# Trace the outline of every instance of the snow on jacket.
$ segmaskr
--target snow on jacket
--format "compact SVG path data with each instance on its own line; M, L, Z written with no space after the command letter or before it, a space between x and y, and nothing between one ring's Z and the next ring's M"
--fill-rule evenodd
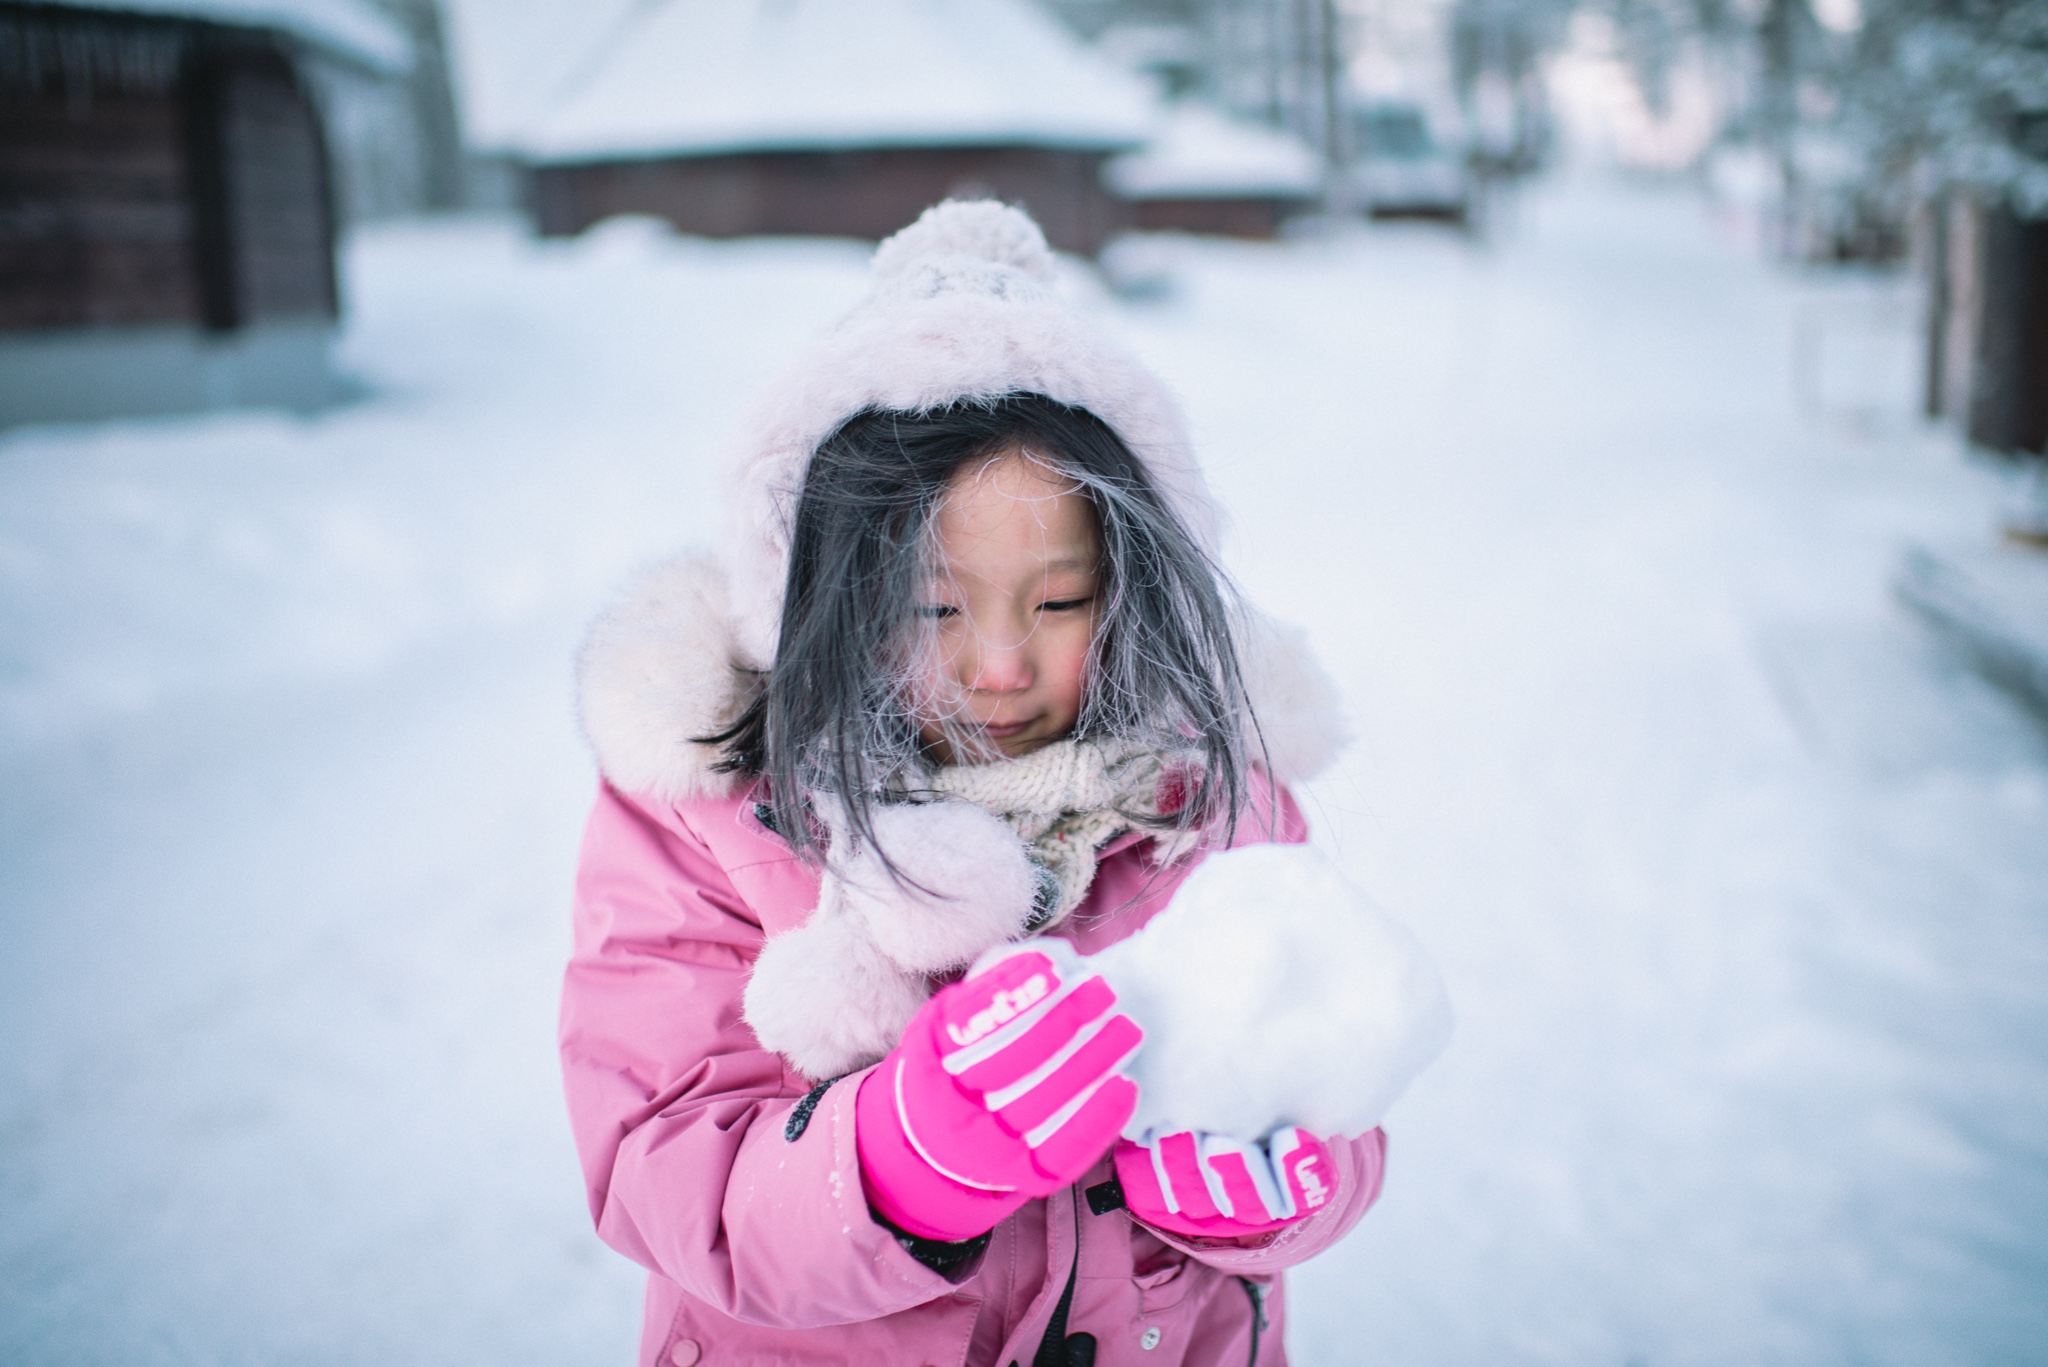
M693 1363L1030 1364L1071 1274L1074 1288L1067 1331L1095 1336L1098 1364L1246 1364L1282 1362L1283 1299L1276 1273L1328 1247L1354 1224L1378 1193L1385 1142L1379 1132L1332 1144L1343 1197L1301 1223L1245 1244L1190 1241L1148 1229L1120 1208L1094 1214L1083 1193L1112 1175L1106 1160L1078 1184L1006 1219L977 1258L949 1278L915 1259L867 1211L852 1134L858 1072L831 1085L797 1118L815 1084L759 1042L742 1015L748 972L769 937L800 927L818 903L820 875L760 820L748 790L710 768L711 748L695 744L745 693L716 568L698 560L657 569L594 633L583 662L584 710L611 709L604 726L591 728L605 779L588 824L575 893L575 944L561 1007L561 1048L573 1127L600 1236L650 1271L640 1359L644 1367ZM1089 954L1134 932L1164 906L1201 855L1159 868L1152 838L1131 832L1105 846L1088 899L1056 930ZM1332 726L1327 684L1277 637L1261 711L1292 731ZM1302 842L1307 829L1290 795L1259 774L1235 841ZM638 784L621 780L617 737L628 737Z

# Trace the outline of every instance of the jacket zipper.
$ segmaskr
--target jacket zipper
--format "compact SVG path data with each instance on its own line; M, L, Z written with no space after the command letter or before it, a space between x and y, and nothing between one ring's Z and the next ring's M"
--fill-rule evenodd
M1092 1334L1081 1332L1069 1335L1067 1331L1073 1296L1076 1288L1082 1233L1079 1190L1073 1189L1073 1223L1074 1253L1065 1287L1032 1362L1034 1367L1093 1367L1098 1342Z
M1253 1315L1248 1362L1248 1367L1257 1367L1262 1332L1269 1326L1265 1306L1265 1300L1268 1288L1247 1277L1240 1276L1236 1279L1243 1285L1252 1303Z

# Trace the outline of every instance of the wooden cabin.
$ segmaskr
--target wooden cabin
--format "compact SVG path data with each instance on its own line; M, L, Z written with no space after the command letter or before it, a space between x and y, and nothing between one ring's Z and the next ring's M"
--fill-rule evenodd
M1322 171L1317 155L1299 138L1185 99L1169 109L1146 147L1114 158L1105 169L1106 184L1129 205L1131 226L1145 230L1169 230L1252 239L1273 239L1286 219L1315 206L1322 193Z
M990 194L1026 206L1060 249L1091 254L1129 221L1129 211L1101 182L1104 162L1146 140L1152 115L1152 97L1141 83L1092 54L1027 0L699 0L643 10L560 101L537 117L516 139L529 173L533 210L542 233L567 236L616 214L657 214L685 232L719 238L770 233L879 239L949 194Z
M227 20L251 8L143 0L131 6L0 1L0 424L151 414L255 403L312 408L330 397L327 347L338 312L334 210L325 130L304 73L313 50L350 62L387 64L404 60L403 40L366 11L358 25L343 5L305 6L320 18L294 24L287 0L261 11L287 18L264 24Z
M771 150L703 156L536 166L531 173L531 206L542 234L568 236L612 215L642 213L661 216L681 232L716 238L762 235L837 236L880 240L916 218L924 208L954 194L989 195L1028 207L1057 249L1092 255L1127 222L1127 211L1100 184L1108 151L1015 144L971 147L880 147L825 151Z

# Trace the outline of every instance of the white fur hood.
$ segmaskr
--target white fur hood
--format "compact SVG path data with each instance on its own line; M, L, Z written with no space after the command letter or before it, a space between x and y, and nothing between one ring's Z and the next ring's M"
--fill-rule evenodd
M958 401L1028 392L1087 409L1108 424L1143 463L1166 501L1213 557L1219 518L1195 462L1177 406L1161 381L1057 297L1054 263L1039 228L1022 212L992 202L944 203L877 249L872 295L768 390L729 461L726 531L719 556L687 555L649 570L594 626L579 662L580 718L605 777L621 791L671 802L733 794L739 780L718 771L719 750L702 739L728 727L753 697L776 647L796 499L818 444L864 408L925 411ZM841 1075L886 1053L929 990L932 975L963 967L988 947L1028 932L1040 883L1030 851L998 817L966 801L895 805L876 813L876 836L909 883L886 876L870 850L835 850L811 919L766 944L750 976L743 1008L758 1038L813 1079ZM1301 634L1247 610L1237 643L1268 772L1282 784L1307 779L1326 766L1345 740L1334 687L1311 658ZM835 810L821 802L817 816L830 827Z
M1193 454L1178 405L1160 379L1059 296L1055 261L1037 225L1020 210L991 201L946 201L878 247L869 297L766 389L726 463L726 525L718 557L688 556L653 569L596 624L582 661L582 722L608 778L622 789L676 799L725 791L710 748L695 740L732 722L772 660L779 628L795 505L815 448L842 423L865 408L924 411L962 400L1031 392L1087 409L1110 426L1144 465L1167 502L1213 558L1220 519ZM1301 635L1252 612L1243 627L1242 658L1272 775L1284 782L1308 777L1323 767L1343 742L1334 689L1309 656Z

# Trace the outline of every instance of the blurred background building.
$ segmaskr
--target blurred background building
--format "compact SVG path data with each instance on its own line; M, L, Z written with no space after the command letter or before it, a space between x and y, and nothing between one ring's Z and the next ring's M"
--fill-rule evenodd
M514 147L530 174L531 202L542 233L570 235L616 213L657 214L681 231L712 236L802 234L880 239L947 195L991 195L1030 205L1056 247L1093 255L1125 221L1101 175L1106 159L1145 143L1151 121L1149 94L1136 79L1089 52L1028 0L872 0L865 4L763 6L748 0L644 8L623 22L571 77L559 98L520 133Z
M378 108L404 80L413 52L402 31L375 12L335 0L256 6L225 0L68 1L60 4L0 4L0 399L14 421L110 416L253 403L317 406L330 396L326 349L338 311L334 254L339 200L366 199L385 209L424 206L420 198L371 198ZM332 110L355 108L361 155L333 161Z

